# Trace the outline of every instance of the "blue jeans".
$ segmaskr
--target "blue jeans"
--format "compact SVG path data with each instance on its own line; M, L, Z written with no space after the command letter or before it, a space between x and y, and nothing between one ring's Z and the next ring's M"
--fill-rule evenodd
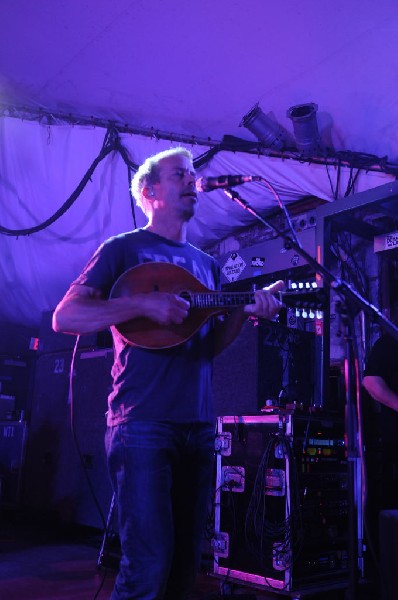
M205 525L210 490L212 486L214 447L214 425L201 423L184 424L160 422L131 422L107 429L106 442L109 469L116 496L122 557L111 600L183 600L192 588L200 565L203 529Z

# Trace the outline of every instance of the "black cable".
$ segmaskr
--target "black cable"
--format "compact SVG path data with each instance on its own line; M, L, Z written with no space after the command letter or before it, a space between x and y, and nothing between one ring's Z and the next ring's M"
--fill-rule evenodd
M103 146L98 156L94 160L91 165L74 191L59 209L50 217L38 225L29 228L21 229L10 229L0 225L0 234L12 236L21 236L30 235L38 232L46 228L51 225L66 213L66 212L75 202L91 178L98 164L111 152L115 149L114 144L106 142ZM108 132L104 139L107 140Z
M278 434L269 440L258 468L252 493L247 510L245 524L245 535L247 547L260 564L266 564L267 560L272 562L274 549L274 544L278 544L278 553L288 557L286 568L290 567L293 561L293 548L295 548L300 537L297 532L301 530L301 515L298 494L290 497L290 504L286 500L287 487L279 492L285 500L283 507L283 517L272 517L272 507L271 502L275 500L275 495L267 491L267 478L272 476L272 470L276 465L280 468L276 469L286 474L286 469L281 469L277 462L283 458L288 465L294 481L289 489L297 488L297 481L294 457L291 447L289 438L282 434ZM268 585L272 588L272 581L265 576ZM290 509L286 515L286 508L290 506ZM267 548L267 544L272 544L271 548Z
M335 189L334 190L333 185L329 170L329 166L330 165L326 164L326 171L328 178L332 194L334 200L336 200L338 196L338 189L337 184Z
M342 165L341 164L340 160L339 159L337 166L337 172L336 189L335 200L339 199L338 198L340 186L341 170Z
M346 197L353 191L357 178L362 170L380 170L386 173L398 175L398 166L387 162L386 157L379 158L375 155L353 152L339 152L330 154L326 157L319 157L305 158L305 162L325 165L333 196L336 201L338 195L341 167L347 165L350 169L350 175L345 194ZM0 225L0 234L12 236L30 235L44 229L52 224L62 216L74 203L87 184L99 163L111 152L117 150L120 154L128 168L129 185L131 179L131 173L139 168L131 160L126 149L120 142L119 131L128 131L127 127L117 126L114 123L108 126L101 152L92 164L75 190L59 209L50 217L38 225L22 229L11 229ZM199 168L204 164L208 163L214 155L223 150L262 154L261 144L250 142L229 136L224 136L223 141L215 145L206 152L194 159L194 168ZM277 193L268 181L263 177L263 181L275 195L289 223L289 216ZM333 187L329 171L329 165L337 166L337 179L335 191ZM136 229L135 205L129 186L133 221ZM284 151L281 157L297 159L295 155ZM40 115L32 118L39 121L44 117L41 111ZM299 246L294 230L290 224L292 235ZM70 115L64 115L64 121L71 122ZM193 135L191 139L191 144L199 144ZM278 154L267 151L268 156L277 156ZM357 168L356 176L352 175L353 168ZM90 118L90 124L95 123L95 118ZM151 138L155 134L152 129ZM375 164L380 169L374 169ZM55 118L51 115L52 121ZM302 156L299 162L303 161ZM62 119L61 115L57 118Z
M127 172L128 180L128 185L130 200L131 211L133 220L134 228L135 229L137 229L137 223L135 209L135 202L134 197L131 190L131 183L133 176L133 171L132 167L128 164L128 174Z
M218 153L221 149L219 145L217 145L206 152L200 155L193 160L193 164L196 171L198 169L203 165L208 163L214 155Z
M81 451L79 441L76 433L75 424L74 396L73 391L73 377L76 355L80 336L77 336L72 355L69 379L69 398L70 408L71 430L72 435L75 447L85 476L92 496L105 531L107 530L107 524L102 509L96 496L94 488L88 473L84 457Z
M351 235L346 232L339 232L335 240L331 245L331 248L339 263L340 275L342 279L346 280L356 288L362 295L367 296L369 289L369 282L366 274L359 264L352 249L352 242Z
M72 437L82 469L99 516L103 526L104 538L103 547L106 547L109 541L109 536L108 525L101 507L95 492L94 487L89 475L80 446L75 427L75 414L74 405L73 382L73 377L76 357L80 336L78 335L73 349L69 377L69 391L68 395L70 407L70 421ZM93 599L96 600L104 585L108 572L106 567L99 586Z

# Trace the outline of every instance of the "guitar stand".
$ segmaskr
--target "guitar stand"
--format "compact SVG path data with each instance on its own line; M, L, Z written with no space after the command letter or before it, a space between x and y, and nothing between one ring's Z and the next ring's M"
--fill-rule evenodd
M97 562L97 569L106 568L117 568L120 560L120 550L117 533L111 530L111 526L114 516L116 504L116 498L115 493L113 493L107 517L106 528L103 534L102 542Z

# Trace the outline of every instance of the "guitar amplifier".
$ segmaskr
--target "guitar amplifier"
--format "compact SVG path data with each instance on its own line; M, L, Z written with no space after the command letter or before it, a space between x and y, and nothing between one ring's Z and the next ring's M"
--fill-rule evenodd
M0 421L9 421L7 420L19 421L24 412L29 420L31 392L33 385L34 364L32 357L24 357L5 355L0 355Z
M283 407L286 402L310 406L316 403L315 394L317 373L315 369L315 339L312 333L292 329L274 322L260 321L256 327L249 322L245 323L239 335L214 361L213 383L213 394L216 416L231 414L247 415L260 413L263 407L269 404Z
M12 505L18 503L21 498L21 489L25 459L25 452L27 433L27 426L25 422L7 421L0 421L0 477L1 485L0 498L1 504Z
M31 420L28 439L24 496L25 504L35 509L56 513L62 520L100 528L104 525L98 507L106 516L112 495L112 490L107 471L104 443L106 423L107 397L111 387L111 369L113 361L113 350L77 350L73 370L72 399L70 393L70 373L72 356L70 352L49 353L40 355L37 362ZM90 488L87 478L92 482Z
M64 350L73 349L76 341L76 336L72 335L55 332L52 327L52 323L53 311L46 311L42 313L39 332L39 345L38 349L40 354L55 352ZM81 335L79 339L79 348L112 348L112 337L109 330L105 330L101 332Z

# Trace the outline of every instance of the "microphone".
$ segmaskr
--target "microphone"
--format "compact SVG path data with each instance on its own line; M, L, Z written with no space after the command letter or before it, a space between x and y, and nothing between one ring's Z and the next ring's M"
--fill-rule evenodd
M199 192L207 192L218 189L223 189L228 188L239 185L249 182L257 181L261 181L261 176L230 175L223 175L216 177L203 177L197 180L196 181L196 190Z

